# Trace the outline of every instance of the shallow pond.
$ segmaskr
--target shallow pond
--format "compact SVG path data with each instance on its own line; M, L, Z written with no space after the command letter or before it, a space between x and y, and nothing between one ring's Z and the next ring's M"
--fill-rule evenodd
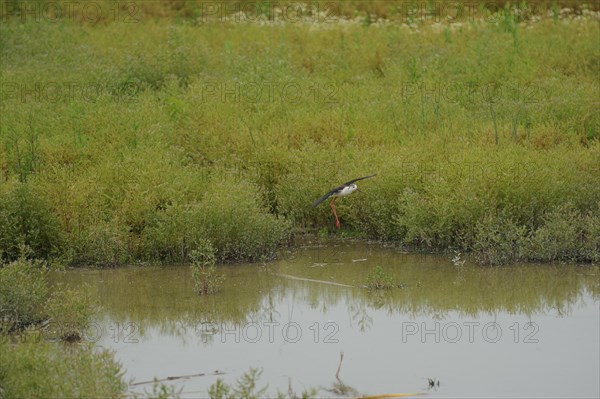
M480 267L469 264L455 265L448 256L411 255L377 244L346 242L323 245L316 241L300 247L297 251L280 254L280 261L264 264L220 266L219 271L227 276L222 292L210 297L195 296L188 266L91 270L72 270L54 275L57 280L76 286L87 283L104 307L87 329L85 338L114 351L126 370L126 377L139 384L130 386L131 392L151 391L151 379L196 375L164 382L182 389L182 397L207 397L207 388L219 378L233 383L252 366L263 370L259 385L269 384L269 395L287 391L290 383L297 393L308 387L322 388L320 397L339 397L328 389L334 385L342 351L344 356L338 378L361 395L427 391L429 397L599 397L600 353L599 336L600 268L596 266L553 265L518 265L507 267ZM379 264L392 276L399 287L385 292L372 292L363 287L370 271ZM428 378L440 384L431 388Z

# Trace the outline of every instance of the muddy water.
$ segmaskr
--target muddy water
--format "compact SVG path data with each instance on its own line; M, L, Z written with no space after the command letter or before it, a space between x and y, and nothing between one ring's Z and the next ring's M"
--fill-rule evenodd
M131 392L151 391L151 385L143 382L174 376L203 375L165 382L182 390L182 397L207 397L207 389L218 377L232 383L251 367L262 368L261 383L270 385L268 393L287 392L289 383L298 392L307 387L321 388L320 396L333 397L340 396L326 389L333 387L342 351L344 355L339 378L359 394L384 394L408 392L427 392L429 397L599 397L600 351L599 337L600 267L565 265L520 265L498 268L478 267L471 264L455 265L448 256L410 255L376 244L352 243L320 245L316 242L280 255L281 260L270 264L223 266L218 270L227 276L223 290L213 297L199 297L194 294L189 267L127 268L112 270L77 270L60 273L57 279L79 286L85 282L104 307L86 331L86 338L114 351L126 370L126 377L140 385L131 385ZM385 293L371 292L363 287L370 270L380 264L399 286ZM441 383L430 388L428 379Z

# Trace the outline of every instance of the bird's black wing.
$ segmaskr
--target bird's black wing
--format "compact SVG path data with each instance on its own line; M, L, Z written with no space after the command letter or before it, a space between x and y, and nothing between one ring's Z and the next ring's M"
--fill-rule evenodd
M327 193L315 201L312 206L313 208L317 206L321 203L327 199L333 194L337 191L338 191L344 188L346 186L342 185L331 190Z
M333 194L338 191L342 190L345 187L357 181L369 178L376 176L376 174L371 174L373 175L370 175L354 179L345 183L342 185L331 190L327 193L315 201L312 206L313 208L317 206L328 198Z
M345 185L342 186L346 186L351 184L357 181L373 177L377 175L378 174L374 174L370 175L354 179L343 184Z

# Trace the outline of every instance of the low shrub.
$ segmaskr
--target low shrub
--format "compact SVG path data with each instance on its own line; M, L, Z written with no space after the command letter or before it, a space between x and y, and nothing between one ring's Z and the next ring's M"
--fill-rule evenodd
M50 332L57 338L67 341L80 341L82 338L82 332L87 326L87 324L92 316L98 310L98 304L93 300L87 287L83 287L79 290L65 289L61 287L56 287L46 303L46 311L48 316L52 321L51 326L59 326L61 330Z
M563 261L567 262L586 261L600 261L600 215L596 212L582 212L569 206L560 206L546 213L543 217L543 223L532 235L526 255L528 259L542 261Z
M258 387L258 383L263 370L255 368L250 368L250 370L242 375L235 384L231 384L225 383L220 377L216 382L210 386L208 392L210 399L250 399L262 397L267 397L268 384L261 388ZM317 397L319 390L314 388L309 388L298 394L292 390L291 383L287 393L278 392L276 397L282 399L305 399Z
M261 206L255 186L246 182L229 182L208 183L203 199L185 205L175 205L154 214L142 236L142 249L144 256L161 260L185 262L192 250L196 249L196 245L204 240L209 240L214 248L216 259L222 262L259 260L273 257L278 246L289 234L290 224L283 219L270 214Z
M29 325L37 323L46 319L47 315L45 307L49 292L47 281L47 270L44 264L22 258L4 265L0 264L0 322L2 322L2 329L9 332L21 330Z
M475 225L475 240L473 248L475 258L478 262L483 264L500 265L519 261L523 259L523 253L528 244L527 239L527 232L525 227L518 224L512 219L497 215L490 214L486 216Z
M216 251L210 242L206 240L202 240L197 246L198 247L189 254L192 261L191 270L196 292L200 295L207 295L216 293L220 288L225 277L217 274L215 262L216 260L215 253Z
M24 245L30 248L30 256L38 258L48 258L51 254L55 254L60 243L61 230L49 203L43 195L29 183L17 183L6 191L0 190L0 259L15 260L20 256L20 247Z
M0 330L8 333L21 331L30 326L34 326L44 321L52 321L51 326L60 326L60 332L56 338L71 341L77 341L81 339L81 332L97 308L96 304L85 289L79 290L69 290L58 287L51 288L48 281L48 269L45 263L38 261L33 261L22 257L16 261L0 266Z
M197 222L202 226L216 249L216 256L219 261L250 261L273 258L279 244L285 239L290 229L290 224L283 219L270 214L260 204L256 190L256 186L242 182L222 183L214 185L194 211Z
M393 277L385 272L381 266L377 266L372 269L368 276L367 275L366 287L371 290L379 290L390 289L394 287L395 285Z
M533 261L551 262L555 261L566 262L597 262L600 258L600 215L591 211L582 212L569 205L561 205L546 212L542 215L540 224L535 227L528 227L518 223L506 216L488 215L477 223L475 229L475 241L473 247L475 258L479 263L497 265L516 262Z
M121 366L114 358L111 353L105 350L97 351L88 346L78 347L66 347L61 344L47 342L41 339L32 339L15 344L6 336L0 336L0 396L5 399L20 398L72 398L76 397L85 398L119 398L124 395L127 385L124 380Z
M80 226L77 230L71 232L68 249L71 255L71 264L78 265L95 265L107 267L112 267L121 265L130 260L131 254L128 250L127 241L128 237L124 226L118 224L114 221L102 221L100 220L92 224Z

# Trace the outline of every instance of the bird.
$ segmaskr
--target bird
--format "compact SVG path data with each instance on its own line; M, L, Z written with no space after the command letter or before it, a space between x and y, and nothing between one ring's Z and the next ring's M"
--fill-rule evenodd
M355 183L357 181L373 177L378 174L372 174L367 176L357 178L349 181L331 190L315 201L312 205L313 209L326 200L330 197L334 197L330 203L330 206L334 215L336 219L336 228L340 228L341 224L337 215L336 209L334 204L337 198L346 196L359 189Z

